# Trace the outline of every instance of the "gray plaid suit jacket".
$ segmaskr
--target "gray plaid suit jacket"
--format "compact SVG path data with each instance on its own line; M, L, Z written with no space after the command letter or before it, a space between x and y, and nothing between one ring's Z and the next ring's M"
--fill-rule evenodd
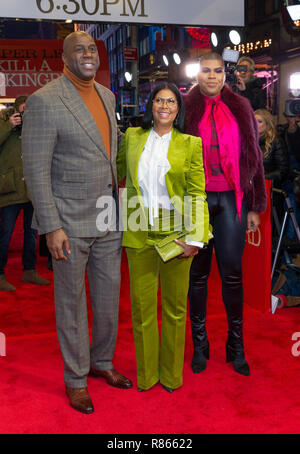
M63 228L67 235L71 237L96 237L104 234L97 230L96 219L99 211L96 207L97 199L101 196L112 195L112 174L117 182L116 159L118 140L122 139L118 130L115 117L115 98L111 91L96 82L95 87L106 109L111 124L111 158L108 158L100 133L88 109L73 84L63 75L34 93L27 99L22 132L22 144L24 175L35 211L33 226L42 234Z

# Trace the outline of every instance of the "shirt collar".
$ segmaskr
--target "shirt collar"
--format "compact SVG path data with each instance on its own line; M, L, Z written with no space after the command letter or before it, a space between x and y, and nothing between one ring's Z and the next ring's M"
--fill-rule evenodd
M203 96L205 100L206 104L213 103L217 103L221 98L221 92L219 95L213 98L207 96L203 94Z
M171 139L172 131L172 130L162 136L160 136L155 132L153 128L152 128L151 132L154 136L156 138L162 140L169 140Z

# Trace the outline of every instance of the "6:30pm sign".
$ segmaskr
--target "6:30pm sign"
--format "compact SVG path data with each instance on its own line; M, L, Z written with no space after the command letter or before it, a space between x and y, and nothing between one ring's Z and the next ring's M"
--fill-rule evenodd
M244 26L244 1L240 0L198 0L176 1L176 8L174 8L175 0L6 0L1 0L1 16L7 18L60 20L71 19L79 23L85 21L92 22L129 23L164 24L173 24L191 26L198 26L202 24L209 26Z
M81 11L86 14L92 16L99 14L102 16L111 16L113 7L118 6L122 8L122 12L119 11L120 16L130 16L130 12L133 17L137 12L139 17L148 17L145 13L145 0L72 0L36 0L37 6L41 13L46 14L52 13L55 9L59 11L62 9L66 14L73 15L80 13Z

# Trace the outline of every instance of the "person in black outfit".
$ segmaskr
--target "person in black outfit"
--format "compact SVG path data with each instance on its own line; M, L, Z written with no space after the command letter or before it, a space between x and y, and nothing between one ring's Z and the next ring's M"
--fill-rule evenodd
M297 223L300 225L300 207L296 200L296 196L294 192L295 184L295 180L298 176L300 171L300 116L294 115L290 115L290 112L286 108L284 115L288 123L278 125L278 134L284 141L287 147L289 162L289 171L287 176L282 185L282 189L287 192L289 198L294 211ZM296 240L296 236L291 219L289 218L285 232L285 237L290 240Z
M265 109L259 109L255 111L255 116L258 124L259 134L260 135L259 142L263 155L263 162L265 173L265 178L273 181L274 186L278 188L281 187L281 184L287 176L289 171L289 162L286 144L282 138L277 136L275 123L271 114Z
M235 70L236 82L233 87L233 91L248 99L254 111L255 110L266 107L266 95L265 91L263 87L264 80L260 78L254 77L255 65L253 60L249 57L242 57L238 60L236 72Z
M190 272L189 302L192 337L194 348L191 366L194 373L200 373L206 369L209 356L209 342L206 327L206 316L208 289L208 282L214 250L222 285L222 297L227 316L228 334L226 345L226 362L232 362L235 372L245 376L250 376L250 367L245 357L243 335L243 283L242 260L247 230L255 233L260 223L259 214L265 210L267 201L261 150L258 145L258 129L253 110L247 100L232 91L225 81L225 66L222 57L212 51L200 57L200 68L197 78L198 84L192 87L185 98L187 132L202 138L208 208L214 237L209 243L208 247L203 249L194 257Z
M300 116L292 115L294 116L288 115L285 111L284 115L288 123L282 125L278 125L278 133L286 143L288 148L288 152L290 159L290 168L300 170Z

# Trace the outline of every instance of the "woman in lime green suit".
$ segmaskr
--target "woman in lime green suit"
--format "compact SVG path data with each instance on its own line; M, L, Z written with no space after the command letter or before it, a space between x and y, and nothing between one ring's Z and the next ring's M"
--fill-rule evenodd
M159 382L169 393L181 386L184 355L187 297L189 282L189 274L192 258L210 240L209 218L206 200L205 181L202 158L202 139L183 134L185 118L184 107L180 92L174 84L164 83L155 88L149 98L141 127L127 129L117 159L119 181L126 177L126 186L122 194L123 208L123 244L126 248L129 267L133 328L137 366L137 383L140 391L148 390ZM181 232L183 228L188 232L184 241L175 240L183 247L183 254L167 262L162 261L155 249L154 243L177 230ZM160 276L162 316L160 338L157 316L157 297Z

